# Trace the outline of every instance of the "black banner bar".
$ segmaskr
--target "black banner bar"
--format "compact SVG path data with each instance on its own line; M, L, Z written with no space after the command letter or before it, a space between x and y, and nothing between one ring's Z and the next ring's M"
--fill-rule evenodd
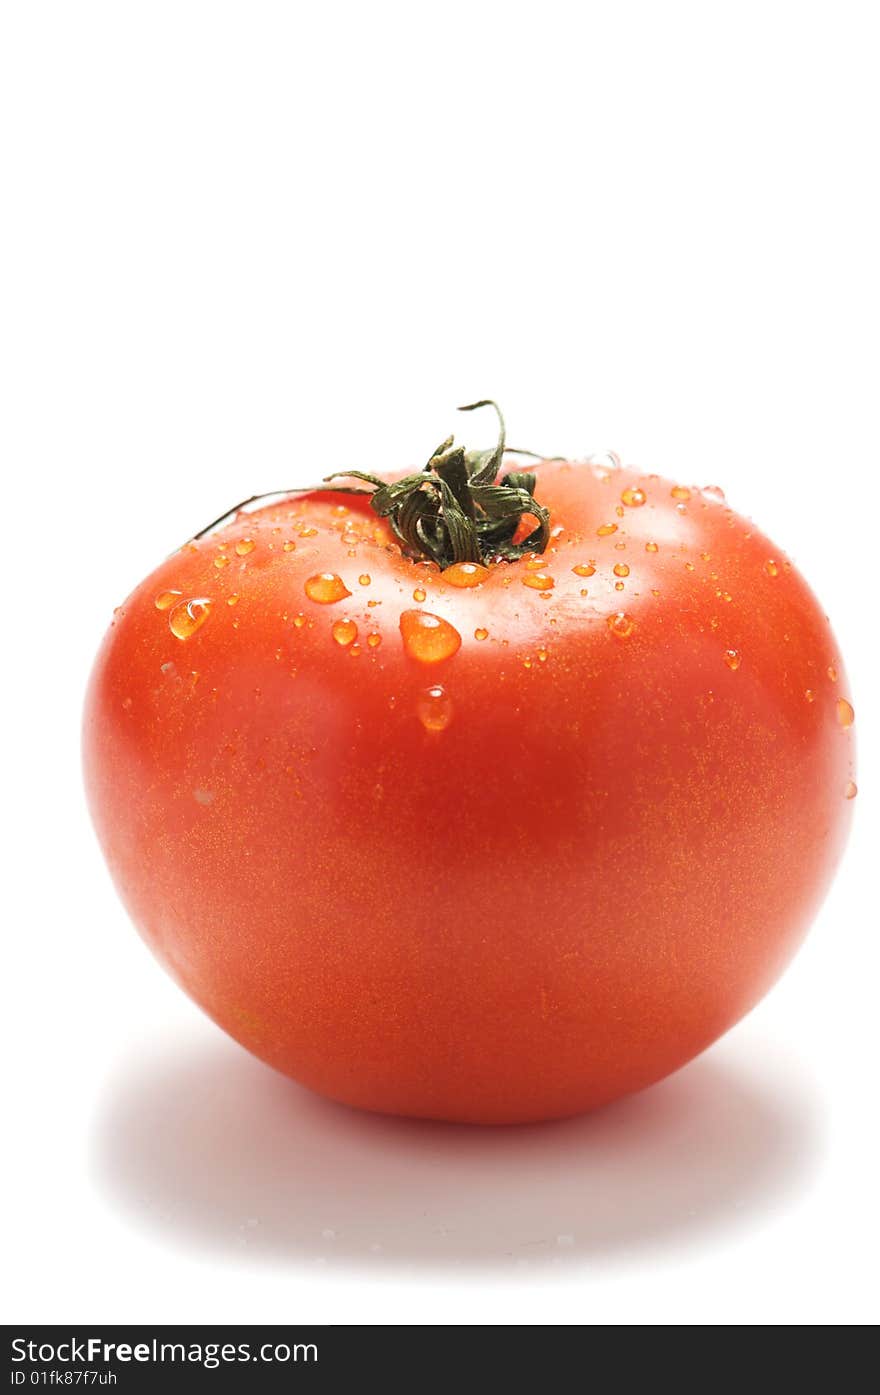
M576 1359L585 1344L577 1328L552 1328L552 1342L546 1328L466 1326L176 1326L108 1325L97 1323L86 1326L7 1325L3 1328L6 1359L6 1390L44 1390L141 1392L161 1390L166 1382L186 1390L309 1390L335 1387L342 1377L357 1381L357 1386L393 1383L395 1376L417 1386L426 1368L434 1378L477 1378L488 1362L494 1380L508 1372L520 1379L544 1376Z

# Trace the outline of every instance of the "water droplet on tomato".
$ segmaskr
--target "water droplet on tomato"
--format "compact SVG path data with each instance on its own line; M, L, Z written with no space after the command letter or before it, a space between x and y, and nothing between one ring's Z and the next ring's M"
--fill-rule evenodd
M608 627L615 636L622 639L629 637L635 628L633 619L624 612L618 612L608 617L607 622Z
M455 628L443 618L422 610L408 610L401 613L400 628L405 650L413 658L422 663L436 663L451 657L457 652L461 644L461 636Z
M620 577L627 577L630 573L630 569L628 565L624 563L616 563L613 569L614 575Z
M178 602L182 596L182 592L178 590L170 590L159 593L155 598L154 604L157 610L163 611L167 610Z
M426 593L424 589L418 586L413 592L413 599L419 603L423 602L426 598Z
M371 578L369 574L364 573L359 576L358 581L361 586L369 586L371 583Z
M208 598L195 598L178 604L169 613L169 627L174 635L181 640L185 640L195 633L207 619L210 613L212 601Z
M240 597L239 593L232 593L227 599L227 606L235 606L239 601Z
M309 526L299 529L299 538L309 538L317 536L318 529Z
M691 493L690 489L684 486L677 485L672 487L670 492L673 499L684 502L688 501L691 497Z
M488 630L482 627L478 627L474 632L475 639L479 641L483 641L487 639L489 634Z
M643 506L646 502L647 497L644 491L637 487L631 487L624 490L621 496L622 501L626 506L635 508Z
M764 562L763 567L764 572L770 577L776 578L779 573L779 567L774 559L769 559Z
M283 545L283 550L286 554L296 549L296 544L294 540L290 539L285 541Z
M340 645L346 647L352 644L357 637L358 631L356 623L352 620L347 618L336 621L333 625L331 631L333 639Z
M596 569L594 564L592 562L575 565L572 569L573 573L580 577L588 577L595 574Z
M521 579L523 585L541 592L548 591L554 587L555 583L553 577L545 572L530 572Z
M450 698L442 686L437 685L428 689L418 700L417 709L419 719L427 732L441 732L447 728L452 718L452 706Z
M804 693L805 700L809 703L813 703L816 699L816 693L813 689L807 688Z
M854 710L850 702L842 698L837 701L836 707L837 719L841 727L845 729L851 727L855 718Z
M329 604L337 602L351 594L340 577L334 573L325 572L310 577L305 584L306 595L313 601L322 604Z
M215 568L220 569L224 568L229 565L230 560L228 556L221 554L214 558L214 564Z
M454 563L443 572L443 578L449 584L458 588L475 588L484 583L489 577L489 569L477 563L467 562ZM526 565L532 567L531 561ZM540 560L537 565L541 565Z
M858 793L858 789L856 783L850 779L845 788L845 798L848 800L854 799Z
M250 537L238 540L235 545L235 551L238 556L245 556L252 552L256 546L256 542Z
M832 683L837 682L838 676L838 670L832 665L827 667L827 676Z
M724 503L726 498L724 491L718 486L705 486L701 491L704 496L717 503Z
M606 523L598 527L596 532L599 537L610 536L618 530L618 525L615 523Z
M296 628L300 629L304 627L306 623L306 618L304 614L298 613L294 618L293 623Z
M724 662L732 671L736 671L740 667L741 661L741 654L735 649L727 649L724 654Z
M378 648L381 644L381 635L377 632L371 632L367 637L367 643L370 648Z
M548 651L544 649L539 649L537 652L537 658L540 663L545 663L548 658Z
M650 541L645 543L645 550L650 553L657 553L659 550L658 543Z
M692 573L695 569L695 565L689 561L685 563L685 569Z

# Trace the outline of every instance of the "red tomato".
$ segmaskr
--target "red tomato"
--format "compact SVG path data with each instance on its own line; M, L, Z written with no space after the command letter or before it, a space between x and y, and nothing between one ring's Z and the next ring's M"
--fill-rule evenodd
M843 847L853 803L853 714L840 656L819 604L785 555L713 493L636 471L546 460L538 468L537 498L549 510L552 535L543 555L447 569L407 559L366 498L330 492L283 498L176 552L134 591L115 618L95 664L85 712L85 770L94 823L121 896L147 943L187 992L230 1034L262 1059L320 1093L371 1110L495 1124L571 1115L652 1083L699 1053L755 1004L790 959L821 899Z

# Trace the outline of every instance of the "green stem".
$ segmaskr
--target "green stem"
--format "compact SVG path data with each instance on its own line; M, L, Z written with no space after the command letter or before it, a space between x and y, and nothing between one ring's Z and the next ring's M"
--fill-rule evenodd
M371 474L355 470L337 471L325 478L322 488L335 492L366 495L376 515L387 520L407 555L415 559L433 561L442 568L463 561L486 563L500 558L511 560L526 553L543 553L549 541L549 512L533 498L537 477L531 472L511 471L498 479L506 448L504 417L495 402L487 399L459 408L466 413L489 405L496 411L500 429L495 447L482 451L468 451L456 446L451 436L433 453L422 470L390 483ZM249 497L196 534L194 540L203 537L247 505L260 500L302 491L282 491ZM523 517L533 517L537 525L522 542L513 542ZM336 485L336 479L359 480L364 487Z

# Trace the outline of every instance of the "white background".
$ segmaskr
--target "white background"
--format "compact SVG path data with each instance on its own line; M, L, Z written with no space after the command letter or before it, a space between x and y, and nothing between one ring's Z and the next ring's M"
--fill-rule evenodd
M4 1008L6 1087L3 1208L7 1320L856 1323L875 1320L878 1149L876 1132L878 671L878 281L876 7L866 3L444 3L7 3L0 38L4 677ZM113 605L183 537L249 492L300 484L341 462L390 467L419 461L452 428L455 404L485 394L502 400L514 439L550 452L616 448L626 459L725 491L789 551L825 601L849 666L861 751L856 829L842 870L804 951L772 996L726 1040L673 1080L592 1119L541 1129L485 1133L365 1118L316 1102L229 1044L154 966L111 891L79 791L78 722L87 670Z

